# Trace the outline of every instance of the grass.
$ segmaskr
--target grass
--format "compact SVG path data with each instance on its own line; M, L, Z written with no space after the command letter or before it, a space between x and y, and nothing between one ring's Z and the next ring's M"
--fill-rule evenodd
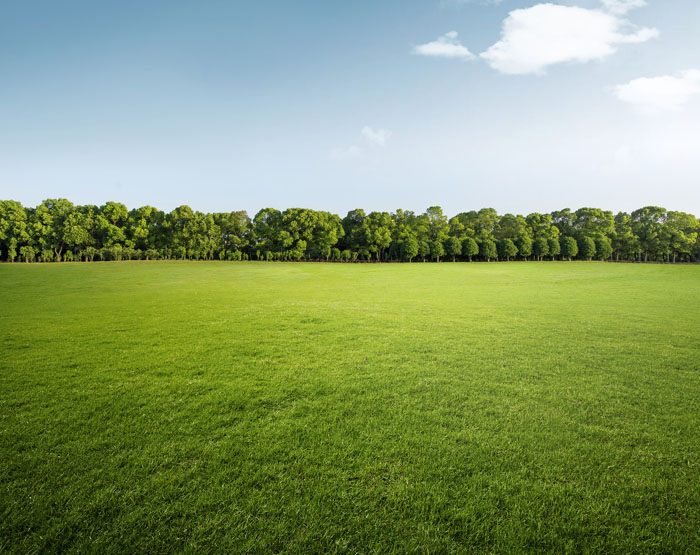
M0 551L19 552L434 553L577 552L700 553L700 267L566 263L347 265L325 264L135 262L131 263L0 265Z

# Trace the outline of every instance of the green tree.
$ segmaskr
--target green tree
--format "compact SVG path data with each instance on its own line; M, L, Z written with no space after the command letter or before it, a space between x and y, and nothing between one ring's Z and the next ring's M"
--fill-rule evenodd
M38 206L34 212L34 216L32 224L33 230L37 237L39 245L43 251L52 251L54 261L60 262L66 245L65 234L65 226L66 220L74 208L73 204L69 201L65 199L47 199ZM45 252L42 252L42 258L45 258Z
M673 257L673 263L676 263L678 257L690 260L694 248L697 242L700 229L700 225L694 216L683 212L669 211L667 214L664 230L667 237L669 256Z
M479 246L473 238L468 237L463 241L463 245L462 254L468 257L469 262L472 262L472 257L479 254Z
M278 210L271 208L266 208L259 211L255 216L253 220L253 224L252 243L254 251L258 260L262 258L268 259L265 253L285 249L293 244L293 239L287 234L281 237L282 225L282 213Z
M578 255L579 251L577 242L572 236L567 236L562 238L560 242L562 258L566 258L570 261Z
M20 249L20 254L26 263L34 262L36 254L35 249L30 246L22 246Z
M524 236L520 238L518 245L518 254L527 261L532 254L533 244L532 240L528 236Z
M555 260L555 257L561 255L561 249L559 239L555 238L550 238L548 241L549 250L549 254L552 256L552 260Z
M644 261L648 262L649 256L656 257L660 254L660 235L662 227L666 220L666 209L661 207L649 206L634 211L631 215L631 225L633 233L639 238L639 247L644 256Z
M508 262L512 258L518 255L518 248L512 239L506 238L499 242L501 258L505 258Z
M418 255L419 251L419 245L417 240L414 236L410 236L403 241L402 256L410 262L412 262L413 258Z
M540 261L549 254L549 244L547 239L543 238L537 238L533 244L533 253L536 258Z
M575 233L575 229L577 225L577 219L576 214L571 212L570 208L565 208L551 213L551 219L552 223L559 231L561 236L566 236L573 237Z
M590 237L582 237L578 242L579 253L590 262L596 254L596 245L594 240Z
M228 259L228 254L234 252L240 252L248 246L251 230L251 221L248 215L245 211L233 211L231 212L214 214L215 222L220 230L221 238L221 250L224 258Z
M628 260L633 259L635 254L639 249L639 238L633 233L632 226L632 218L628 213L621 212L615 215L615 232L612 241L612 245L615 256L618 261L622 258Z
M395 224L389 213L385 212L371 212L365 219L363 224L364 244L368 251L375 254L377 261L382 260L385 251L390 247L393 228Z
M445 244L446 248L445 250L448 255L452 256L452 261L455 262L456 260L456 256L462 254L462 241L457 237L449 237Z
M481 243L480 248L480 255L484 258L489 262L493 259L498 259L498 254L496 244L493 240L486 240Z
M610 239L604 236L602 236L595 240L595 247L597 255L601 261L608 260L612 257L612 253L613 251Z
M30 240L30 229L28 225L27 213L24 208L19 202L11 201L0 201L0 259L4 253L6 261L13 262L17 256L17 249L27 245Z
M440 261L440 257L445 255L445 251L444 249L443 242L438 240L431 240L430 243L430 254L433 259L434 257L439 264Z
M582 208L576 211L576 217L574 227L574 236L579 239L583 237L593 237L604 236L611 237L614 235L615 227L614 218L612 212L606 211L596 208Z

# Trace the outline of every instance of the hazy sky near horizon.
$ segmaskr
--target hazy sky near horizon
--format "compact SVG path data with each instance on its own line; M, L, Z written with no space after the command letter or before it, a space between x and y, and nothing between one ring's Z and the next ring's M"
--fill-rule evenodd
M349 209L419 211L438 204L449 214L485 207L520 213L589 206L628 211L651 204L700 214L700 3L696 0L571 0L548 3L517 0L258 1L190 0L3 0L0 4L0 197L34 206L46 198L64 197L80 204L119 201L133 207L148 204L169 210L183 203L201 211L301 207L329 210L344 215Z

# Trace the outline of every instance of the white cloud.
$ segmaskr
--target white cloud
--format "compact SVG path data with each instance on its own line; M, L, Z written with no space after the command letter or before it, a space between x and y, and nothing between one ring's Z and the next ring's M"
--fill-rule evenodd
M391 132L386 130L382 129L375 130L368 126L365 126L362 130L362 134L365 139L373 146L377 146L384 147L388 141L391 136Z
M341 147L333 148L330 153L331 159L336 160L344 160L357 158L362 155L362 151L357 145L352 145L348 147Z
M476 58L467 48L463 46L457 38L459 33L451 31L431 42L417 46L413 48L413 53L419 55L468 60Z
M646 0L602 0L602 3L605 9L614 14L619 15L623 15L629 12L630 10L643 7L647 5Z
M366 142L372 147L385 147L391 136L391 132L384 129L374 129L368 125L362 128L361 133ZM330 154L330 159L338 161L356 159L362 157L366 152L366 150L356 145L351 145L347 147L339 147L331 149Z
M614 53L619 44L644 42L659 36L656 29L637 26L616 15L599 10L547 3L512 11L503 23L501 39L481 55L494 69L507 74L543 74L549 65L570 62L583 63L604 58Z
M645 112L676 111L682 109L691 99L695 95L700 94L700 70L691 69L676 76L669 75L650 78L639 78L614 88L614 94L620 100L631 104Z

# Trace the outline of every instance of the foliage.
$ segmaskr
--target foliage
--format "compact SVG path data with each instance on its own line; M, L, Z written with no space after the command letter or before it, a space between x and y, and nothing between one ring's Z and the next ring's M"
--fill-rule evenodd
M563 237L560 243L561 247L561 252L562 256L570 261L577 256L579 252L578 243L572 236Z
M590 261L596 253L596 245L594 239L588 236L584 236L579 240L578 244L578 248L580 255Z
M104 206L76 205L65 199L48 199L35 208L26 208L16 201L0 201L0 261L125 260L157 260L162 259L295 261L299 260L350 261L412 261L416 259L440 261L446 256L452 261L531 259L561 258L591 258L667 262L700 262L700 221L691 214L650 206L632 212L615 214L596 208L566 209L555 212L500 216L491 208L459 213L448 220L440 206L432 206L421 214L399 209L392 213L352 209L343 219L329 212L298 208L283 210L263 208L251 220L245 211L203 213L184 205L166 213L149 205L130 210L122 203L108 202Z
M500 249L500 256L507 261L514 257L518 255L518 249L512 239L506 238L499 243Z

